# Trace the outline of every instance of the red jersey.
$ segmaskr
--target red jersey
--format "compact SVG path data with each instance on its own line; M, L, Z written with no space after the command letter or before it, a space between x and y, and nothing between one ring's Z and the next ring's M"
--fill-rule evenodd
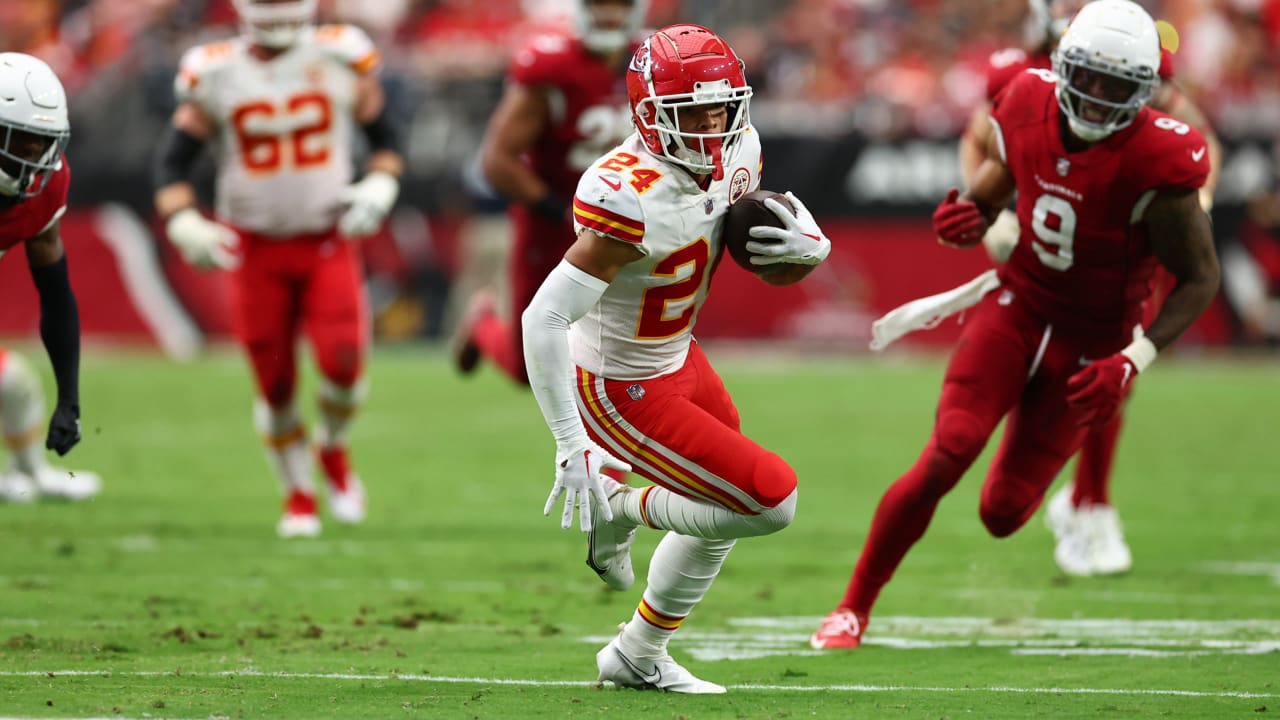
M1194 191L1203 185L1210 170L1206 141L1197 129L1145 107L1130 125L1081 151L1067 153L1063 141L1064 126L1056 96L1056 76L1045 70L1030 70L1015 78L997 98L992 113L1004 161L1017 182L1017 216L1022 230L1018 245L1001 272L1002 283L1043 318L1065 329L1083 329L1101 339L1127 338L1141 319L1143 301L1150 295L1152 274L1157 266L1141 217L1156 193L1163 191Z
M1021 48L1009 47L990 54L986 71L987 83L987 101L994 101L998 94L1014 79L1029 69L1051 69L1051 55L1046 51L1040 50L1029 53Z
M626 64L611 70L599 56L588 51L578 39L568 36L544 35L533 39L529 45L516 54L509 72L509 80L526 86L546 88L550 96L551 115L549 124L528 154L527 161L535 173L561 198L572 198L583 171L632 132L625 80ZM628 57L635 50L633 45L627 52Z
M70 181L69 164L64 156L61 168L53 173L42 192L34 197L9 205L0 200L0 254L34 237L47 228L65 212Z

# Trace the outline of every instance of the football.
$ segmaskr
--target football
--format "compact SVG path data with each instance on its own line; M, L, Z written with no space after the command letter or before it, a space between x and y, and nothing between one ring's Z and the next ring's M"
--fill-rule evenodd
M771 285L787 285L797 282L808 274L814 266L783 263L768 265L754 265L749 261L753 254L746 247L746 243L753 240L760 242L773 242L767 238L753 238L749 233L750 228L763 225L782 228L784 224L763 202L772 197L794 212L794 207L785 195L772 191L758 190L748 193L731 205L725 219L723 231L723 241L730 255L737 264Z

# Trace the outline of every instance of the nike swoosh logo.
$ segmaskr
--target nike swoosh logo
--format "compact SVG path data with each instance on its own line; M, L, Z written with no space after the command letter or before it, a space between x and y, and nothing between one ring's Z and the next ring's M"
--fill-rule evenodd
M817 242L821 242L821 237L817 235L805 233L802 233L803 236L811 239Z
M621 182L617 182L611 181L603 176L598 176L600 180L615 191L619 191L621 188Z
M662 679L661 672L656 663L652 673L646 673L634 664L632 661L619 651L615 650L622 661L645 682L653 685L658 686Z
M1193 151L1191 154L1193 161L1199 162L1203 158L1208 146L1206 146L1197 151Z
M1130 364L1126 363L1123 365L1124 371L1124 376L1122 380L1121 386L1122 388L1126 385L1130 379L1133 368Z

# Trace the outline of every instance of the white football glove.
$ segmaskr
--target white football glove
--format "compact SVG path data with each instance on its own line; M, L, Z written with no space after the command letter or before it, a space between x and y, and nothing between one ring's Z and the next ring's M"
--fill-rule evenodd
M348 186L345 190L343 199L349 206L339 219L338 228L341 235L350 238L357 238L371 235L379 229L398 196L399 182L395 177L388 173L380 171L371 171L363 179Z
M574 508L578 507L581 531L590 532L594 525L591 497L594 496L605 514L604 521L613 521L613 514L599 474L604 467L626 472L631 470L631 466L589 440L585 439L567 448L558 448L556 460L556 479L544 509L544 515L549 515L554 505L561 495L565 495L561 524L563 529L570 529Z
M997 263L1003 263L1007 261L1017 244L1020 233L1020 227L1016 213L1008 209L1004 209L999 214L996 220L988 229L981 240L991 260Z
M745 242L745 248L754 255L750 260L753 265L769 265L781 263L816 265L824 261L831 250L830 240L824 235L809 211L790 191L785 194L795 209L795 214L791 213L786 206L771 197L763 202L784 224L784 229L763 225L749 228L750 237L775 239L779 242L766 243L751 241Z
M203 270L217 268L231 270L239 265L239 258L235 251L240 239L234 230L224 225L207 219L195 208L189 207L173 213L166 223L166 231L169 238L190 265Z

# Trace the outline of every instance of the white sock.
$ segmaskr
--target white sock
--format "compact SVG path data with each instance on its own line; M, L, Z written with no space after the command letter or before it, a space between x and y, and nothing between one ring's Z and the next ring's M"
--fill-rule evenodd
M0 428L3 432L5 444L12 453L11 463L15 469L30 477L35 477L38 472L47 466L42 432L45 415L44 393L39 378L20 355L11 351L4 351L0 366Z
M657 485L644 488L622 488L608 499L615 516L615 523L626 525L645 525L657 529L671 530L689 536L711 539L751 537L773 533L789 525L794 517L797 494L794 490L789 496L776 506L758 515L744 515L715 504L690 499Z
M344 446L350 424L358 408L367 394L367 382L362 378L351 387L341 387L322 377L317 397L320 419L318 431L318 442L323 447L333 447Z
M259 398L254 407L255 426L263 439L268 457L286 494L297 491L310 495L316 494L312 475L313 461L308 445L306 432L293 405L275 410Z
M641 603L620 637L619 643L624 653L633 658L653 658L667 654L669 640L684 619L703 598L717 575L735 540L715 540L691 537L669 531L659 543L650 561L647 586Z

